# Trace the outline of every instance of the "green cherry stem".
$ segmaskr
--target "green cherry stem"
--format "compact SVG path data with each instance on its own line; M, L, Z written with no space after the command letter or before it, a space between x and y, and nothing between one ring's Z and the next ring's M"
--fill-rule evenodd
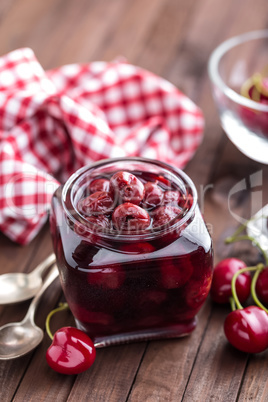
M53 336L50 329L50 322L51 318L55 313L68 309L69 307L67 303L59 303L59 306L51 311L47 316L45 326L46 327L46 331L49 337L53 340Z
M241 233L247 228L248 224L253 218L251 218L247 220L246 219L245 223L241 224L236 230L231 237L237 237Z
M230 297L230 300L231 310L234 311L236 310L236 305L233 297Z
M237 236L237 238L235 235L231 236L230 236L225 239L225 243L228 244L242 240L249 240L257 246L263 255L263 256L265 260L265 264L268 265L268 256L267 254L260 245L253 237L246 235Z
M245 272L254 271L263 269L264 265L262 264L258 264L257 266L247 267L241 269L234 274L232 278L231 285L232 294L234 302L238 309L243 309L243 307L240 302L237 295L236 288L235 286L237 277L241 274ZM231 303L231 307L233 311L234 304Z
M260 273L264 267L264 266L258 268L257 269L252 279L251 286L251 291L252 297L257 306L259 307L268 313L268 309L261 303L257 296L256 291L256 284L258 277Z

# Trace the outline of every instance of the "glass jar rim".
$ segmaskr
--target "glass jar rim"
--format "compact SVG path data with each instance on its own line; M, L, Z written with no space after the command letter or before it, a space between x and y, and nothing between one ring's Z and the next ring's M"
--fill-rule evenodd
M268 37L268 29L264 30L258 30L245 33L231 38L223 42L217 47L213 51L210 56L208 64L208 71L211 81L215 86L219 87L224 94L230 99L238 104L254 109L259 111L268 112L268 105L262 104L253 100L247 98L239 94L229 87L224 81L221 76L219 72L219 64L223 56L230 50L235 47L248 41L255 40Z
M145 231L137 233L133 232L123 232L117 234L115 230L113 232L101 230L97 232L98 236L105 239L120 241L120 240L129 241L146 240L155 239L157 235L162 236L173 230L178 230L186 224L192 217L196 207L197 201L197 191L193 182L187 174L180 169L167 163L148 158L138 157L120 157L116 158L103 159L88 165L84 166L71 175L63 186L61 199L64 210L68 218L75 224L83 225L85 233L94 234L90 229L89 222L78 211L74 204L73 199L74 184L78 179L83 177L87 172L92 171L100 167L119 162L134 162L146 163L157 166L166 170L174 174L184 181L188 185L192 192L193 201L191 206L180 220L168 226L161 229L156 229L152 231ZM72 209L79 216L79 220L72 214L70 209L67 204L67 194L70 193L70 201Z

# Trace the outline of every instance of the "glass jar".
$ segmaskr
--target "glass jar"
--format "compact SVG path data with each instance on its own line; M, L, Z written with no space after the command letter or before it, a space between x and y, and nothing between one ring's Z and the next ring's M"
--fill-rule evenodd
M119 158L101 161L78 170L65 184L57 189L52 200L52 210L50 219L53 244L59 270L61 284L67 301L75 319L77 327L87 333L98 347L132 341L187 336L196 326L196 315L203 304L209 292L212 278L212 243L197 204L197 193L194 185L188 176L179 169L158 161L141 158ZM80 202L89 196L92 180L105 179L106 185L115 173L123 171L135 175L144 186L147 182L157 183L162 198L157 206L140 201L140 206L150 217L151 225L140 230L124 229L115 228L110 221L113 211L105 213L105 220L110 222L108 227L94 224L79 208ZM160 208L171 208L175 205L176 216L171 216L169 221L160 221L161 225L156 224ZM121 203L116 199L113 210ZM174 193L179 195L179 199L173 198Z

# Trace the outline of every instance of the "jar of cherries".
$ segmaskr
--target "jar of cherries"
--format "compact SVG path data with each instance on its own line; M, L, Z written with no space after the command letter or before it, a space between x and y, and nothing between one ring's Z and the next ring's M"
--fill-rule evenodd
M100 161L77 171L65 184L57 189L52 200L52 211L50 219L53 243L58 265L62 287L67 301L75 319L77 327L87 333L98 347L139 340L184 336L190 333L196 326L196 315L203 304L209 292L212 278L212 247L211 240L198 207L196 189L189 177L179 169L158 161L141 158L120 158Z

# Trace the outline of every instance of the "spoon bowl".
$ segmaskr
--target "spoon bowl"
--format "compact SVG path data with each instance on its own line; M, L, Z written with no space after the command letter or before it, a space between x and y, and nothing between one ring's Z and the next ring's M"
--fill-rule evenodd
M42 340L44 335L42 329L36 326L34 322L34 315L38 304L44 292L55 279L58 275L57 265L53 265L52 269L48 274L42 286L32 301L25 317L21 322L9 323L1 327L0 328L0 360L8 360L17 358L26 354L37 347Z
M22 322L8 324L1 328L0 333L0 355L1 359L9 360L26 354L38 346L41 342L44 336L43 332L40 328L35 325L30 325L29 322L24 325Z
M0 275L0 304L4 305L9 304L20 302L27 300L35 296L42 285L42 274L46 271L48 267L55 263L55 256L56 255L52 254L41 263L30 273L9 273Z

